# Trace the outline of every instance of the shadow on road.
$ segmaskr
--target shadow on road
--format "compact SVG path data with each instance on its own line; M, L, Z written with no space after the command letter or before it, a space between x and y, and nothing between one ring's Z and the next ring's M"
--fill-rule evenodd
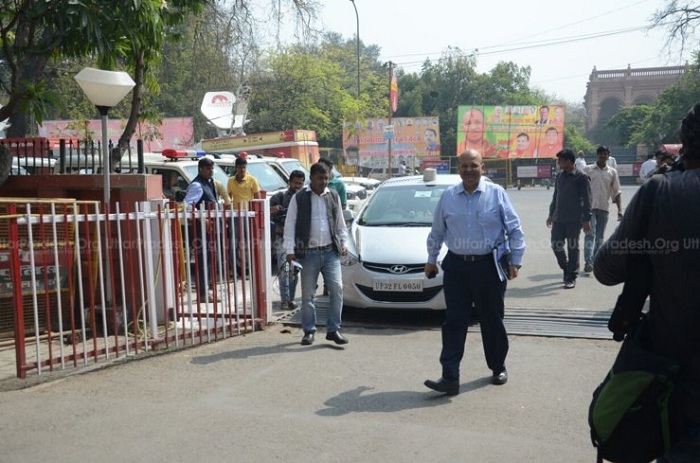
M453 397L427 390L423 391L402 391L380 392L363 395L364 391L375 389L367 386L360 386L352 390L344 392L327 400L325 404L328 408L317 411L316 415L333 417L345 415L350 413L373 412L391 413L405 410L437 406L449 403ZM490 376L465 383L460 386L460 393L464 393L484 387L490 384Z

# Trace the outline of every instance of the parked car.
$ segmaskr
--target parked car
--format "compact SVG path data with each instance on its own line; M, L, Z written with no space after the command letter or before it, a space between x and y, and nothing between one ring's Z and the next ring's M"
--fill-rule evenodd
M377 187L381 184L381 180L373 179L366 177L348 177L342 176L341 179L347 185L358 185L364 188L367 192L368 196L372 194Z
M270 165L281 168L284 172L286 176L288 183L289 176L293 170L298 170L304 172L305 176L305 185L308 185L310 181L310 172L303 163L299 159L294 158L263 157Z
M166 150L162 153L144 153L144 166L147 174L154 174L165 175L169 174L177 176L177 180L175 184L172 188L175 192L181 191L180 197L184 198L184 192L193 179L198 175L198 168L199 158L196 156L177 156L175 150ZM214 172L213 178L219 181L225 186L229 178L225 171L215 161Z
M52 173L57 159L46 157L35 157L31 156L23 157L17 157L13 156L12 159L11 175L47 174Z
M375 309L405 308L445 310L442 276L442 271L436 278L427 279L424 274L424 267L427 260L426 242L432 223L434 210L442 194L447 188L460 182L461 178L457 175L435 175L434 170L427 170L423 176L409 176L390 179L381 184L363 206L349 228L350 241L348 257L342 261L342 272L344 291L344 304L351 307ZM441 262L447 251L444 246L437 260Z
M251 175L256 178L261 189L265 191L268 197L272 196L279 191L283 191L287 189L288 183L288 179L280 169L275 169L263 158L249 155L246 159L247 161L247 172ZM217 165L221 166L228 176L233 177L235 174L235 162L236 156L227 154L218 155L214 161Z
M373 168L367 175L368 178L383 181L389 178L389 168ZM400 176L399 167L391 167L391 178L395 177Z

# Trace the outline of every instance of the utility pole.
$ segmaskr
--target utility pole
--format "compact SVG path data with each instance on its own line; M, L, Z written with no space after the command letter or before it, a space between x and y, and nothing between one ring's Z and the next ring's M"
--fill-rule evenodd
M390 61L386 64L389 69L389 112L388 125L392 127L392 122L393 108L392 103L391 96L393 77L393 68L395 63ZM387 174L390 179L393 175L392 170L393 163L392 160L392 137L388 138L388 170Z
M356 46L357 68L357 98L359 102L360 96L360 37L359 32L360 34L359 16L357 8L354 0L350 0L352 3L355 11L356 17L356 24L357 28L356 33Z

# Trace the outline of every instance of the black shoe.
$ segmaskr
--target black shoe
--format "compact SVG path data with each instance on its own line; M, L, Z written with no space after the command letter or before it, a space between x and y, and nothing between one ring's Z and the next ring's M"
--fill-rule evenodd
M574 280L564 281L564 288L567 289L571 289L575 288L576 284L576 281Z
M298 304L292 301L289 301L286 306L286 309L289 310L295 310L298 308Z
M491 381L493 385L503 385L507 383L508 379L508 374L506 370L504 368L504 370L497 374L494 373L492 377Z
M438 381L426 380L424 383L425 386L435 391L444 393L450 396L458 395L460 386L458 380L447 380L441 377Z
M348 340L344 337L337 331L333 331L335 332L330 332L326 334L326 340L329 340L334 342L340 345L349 343L348 342Z
M315 334L314 332L306 332L303 337L301 341L301 345L309 345L313 344L314 340Z

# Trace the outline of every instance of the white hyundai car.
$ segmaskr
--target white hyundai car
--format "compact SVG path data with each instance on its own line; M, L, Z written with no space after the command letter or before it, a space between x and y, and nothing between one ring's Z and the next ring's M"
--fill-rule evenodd
M437 175L433 169L427 169L423 176L411 176L392 178L382 183L366 202L349 228L350 240L348 257L343 259L342 271L344 290L344 304L348 307L386 309L404 309L408 308L444 310L445 306L441 271L434 279L427 279L424 274L424 267L427 260L426 241L432 225L433 213L442 194L447 188L461 182L459 175ZM442 261L447 251L444 245L437 262Z

